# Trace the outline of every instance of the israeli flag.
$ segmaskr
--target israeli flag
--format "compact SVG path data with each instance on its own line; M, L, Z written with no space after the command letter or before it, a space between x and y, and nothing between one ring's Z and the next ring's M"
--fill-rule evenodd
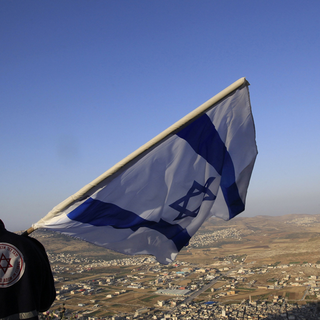
M103 247L127 254L152 254L161 264L167 264L173 261L179 252L189 241L208 217L213 216L228 220L243 212L249 182L257 153L254 125L249 98L248 84L246 80L239 88L187 121L184 125L177 126L163 138L145 149L98 183L93 183L90 191L83 193L81 198L72 201L62 210L52 212L35 224L34 228L44 228L70 235Z

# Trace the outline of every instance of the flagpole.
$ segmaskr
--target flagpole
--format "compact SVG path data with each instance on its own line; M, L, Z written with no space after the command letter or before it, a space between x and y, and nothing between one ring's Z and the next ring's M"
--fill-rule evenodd
M144 154L156 146L161 142L179 130L204 113L215 104L239 88L244 85L249 85L245 77L238 80L204 103L158 135L132 153L112 167L94 180L66 199L52 209L49 213L30 228L23 233L27 235L37 229L37 224L53 217L59 212L69 207L77 201L83 200L93 193L101 187L102 182L107 183L106 179L118 173L118 174L134 161L138 161Z
M21 235L23 236L27 236L33 232L34 231L36 230L32 227L30 227L30 228L24 231Z

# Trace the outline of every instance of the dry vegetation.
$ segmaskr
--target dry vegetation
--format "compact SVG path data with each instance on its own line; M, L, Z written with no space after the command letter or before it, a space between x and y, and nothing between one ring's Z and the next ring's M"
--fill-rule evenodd
M230 254L247 255L246 263L255 262L262 264L274 263L276 261L281 261L281 263L300 262L316 263L320 258L320 219L319 215L288 215L280 217L259 216L251 218L245 218L237 217L232 220L226 222L222 220L213 218L208 221L199 231L202 232L212 232L226 228L234 228L241 231L241 240L236 241L231 239L215 243L211 248L184 250L179 254L178 259L186 261L208 264L212 263L212 259L217 256L225 256Z

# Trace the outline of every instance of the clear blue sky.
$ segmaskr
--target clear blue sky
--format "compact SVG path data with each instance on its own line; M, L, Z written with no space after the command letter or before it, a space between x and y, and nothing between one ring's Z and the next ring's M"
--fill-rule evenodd
M320 214L320 161L320 97L320 37L320 0L301 1L258 1L172 0L156 1L54 0L48 1L38 0L18 1L0 1L0 88L1 93L0 136L0 216L11 231L28 228L58 204L169 126L241 77L246 77L250 84L251 103L255 120L259 153L247 196L247 208L242 216L279 215L293 213Z

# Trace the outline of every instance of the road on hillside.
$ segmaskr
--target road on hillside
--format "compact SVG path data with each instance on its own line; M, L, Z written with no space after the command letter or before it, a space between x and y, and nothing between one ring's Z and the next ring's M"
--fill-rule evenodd
M311 286L309 285L308 285L301 300L301 301L304 300L307 294L308 293Z
M182 302L182 303L186 304L190 302L197 297L202 293L214 285L221 277L226 276L227 276L232 272L238 269L236 268L230 270L225 274L221 275L210 282L209 284L205 285L197 291L193 293Z

